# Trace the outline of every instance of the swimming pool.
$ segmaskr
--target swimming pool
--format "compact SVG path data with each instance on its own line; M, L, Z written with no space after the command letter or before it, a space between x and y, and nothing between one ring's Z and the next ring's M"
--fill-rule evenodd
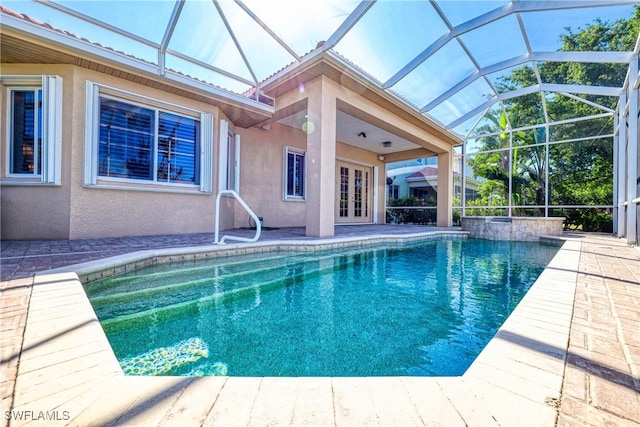
M126 374L139 375L319 376L440 376L461 375L492 337L557 251L558 247L522 242L502 242L468 239L438 239L412 244L305 253L284 252L155 266L87 284L85 288L116 355Z

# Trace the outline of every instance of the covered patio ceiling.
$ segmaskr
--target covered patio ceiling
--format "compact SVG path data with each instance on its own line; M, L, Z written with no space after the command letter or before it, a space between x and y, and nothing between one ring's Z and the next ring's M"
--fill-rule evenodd
M342 62L362 78L461 139L467 136L487 111L505 108L501 105L511 98L539 94L543 103L550 92L575 97L587 95L619 97L625 81L607 87L576 85L570 82L544 81L537 69L544 62L629 63L634 55L632 51L561 52L561 34L583 28L595 20L612 21L631 17L638 0L572 0L556 1L512 0L468 1L438 0L422 1L328 0L305 2L296 0L126 1L9 1L2 2L8 8L87 40L144 61L145 66L160 75L175 72L216 89L252 98L282 73L290 71L325 53ZM536 77L537 84L505 91L496 84L515 69L529 67Z

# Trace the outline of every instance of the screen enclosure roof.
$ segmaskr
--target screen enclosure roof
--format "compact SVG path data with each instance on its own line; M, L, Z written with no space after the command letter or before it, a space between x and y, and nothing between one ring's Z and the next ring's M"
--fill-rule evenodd
M540 65L549 62L575 62L616 64L627 69L634 51L561 51L563 33L578 31L599 20L606 23L631 18L638 1L618 0L513 0L470 1L458 0L387 1L321 0L316 1L282 0L40 1L8 1L2 2L5 7L94 43L142 60L161 74L169 70L239 96L250 96L285 70L301 65L319 53L326 52L338 58L367 80L461 139L469 135L488 112L503 110L505 101L524 96L540 97L542 103L554 96L570 96L601 108L604 113L612 113L625 81L617 81L612 86L580 85L568 80L546 81L539 72ZM535 76L534 85L505 88L501 81L516 69L525 69ZM593 103L589 97L616 99L607 106ZM542 120L551 121L544 110Z

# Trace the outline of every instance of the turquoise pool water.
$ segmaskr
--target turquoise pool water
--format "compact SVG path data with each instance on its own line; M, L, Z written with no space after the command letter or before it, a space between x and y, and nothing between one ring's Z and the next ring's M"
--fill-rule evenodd
M85 288L116 355L126 373L134 375L320 376L455 376L462 375L509 315L557 251L556 247L524 242L501 242L470 239L440 239L417 244L312 253L277 253L158 265L87 284Z

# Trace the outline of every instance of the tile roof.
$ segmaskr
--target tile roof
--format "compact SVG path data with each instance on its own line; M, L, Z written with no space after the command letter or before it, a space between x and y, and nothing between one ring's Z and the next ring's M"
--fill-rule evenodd
M416 178L428 178L437 177L438 175L438 169L439 168L428 166L408 176L407 179Z

